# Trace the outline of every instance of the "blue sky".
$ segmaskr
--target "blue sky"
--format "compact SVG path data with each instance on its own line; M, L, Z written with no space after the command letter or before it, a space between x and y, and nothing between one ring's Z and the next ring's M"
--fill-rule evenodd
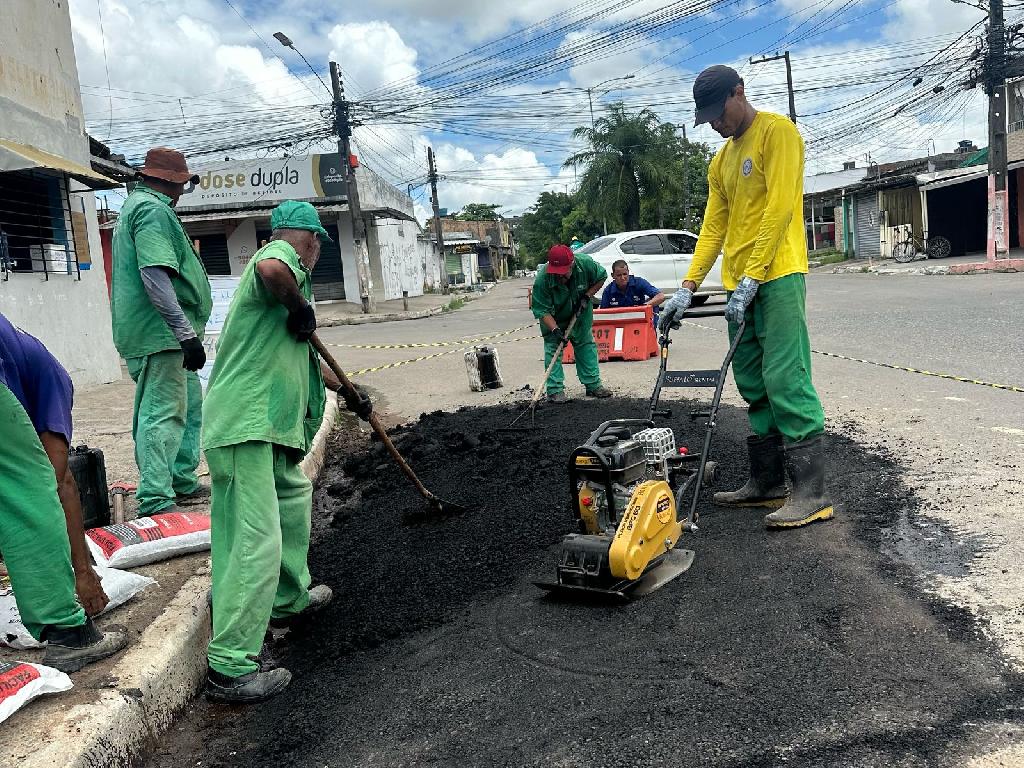
M442 175L441 204L453 210L468 202L495 201L514 214L525 208L545 189L572 190L573 172L560 166L573 147L571 128L590 122L586 87L607 83L592 93L597 117L611 100L623 100L630 108L652 107L664 120L691 121L690 89L694 73L711 63L730 63L739 69L758 108L786 111L784 63L749 64L749 57L787 48L792 52L798 116L807 144L807 172L834 170L847 160L879 162L951 149L959 139L969 138L984 146L984 105L979 94L962 90L972 37L942 52L983 16L978 10L946 0L755 0L667 2L663 0L520 0L514 3L485 0L372 0L343 6L312 0L71 0L72 19L87 117L92 133L133 159L151 145L178 145L198 164L251 153L280 154L280 136L321 136L326 122L317 107L329 96L299 58L273 40L273 32L284 31L323 75L332 56L341 63L356 113L367 124L354 137L363 162L424 203L425 146L433 145ZM687 130L689 137L718 144L718 137L705 127ZM318 150L317 143L293 141L288 151ZM445 64L479 46L491 44L481 55Z

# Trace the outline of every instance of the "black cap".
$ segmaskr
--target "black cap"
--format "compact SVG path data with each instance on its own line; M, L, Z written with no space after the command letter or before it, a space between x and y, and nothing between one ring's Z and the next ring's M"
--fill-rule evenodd
M730 67L723 65L714 65L702 71L694 81L693 94L696 109L695 118L695 126L710 122L719 118L724 110L725 101L736 85L741 84L742 80L736 71Z

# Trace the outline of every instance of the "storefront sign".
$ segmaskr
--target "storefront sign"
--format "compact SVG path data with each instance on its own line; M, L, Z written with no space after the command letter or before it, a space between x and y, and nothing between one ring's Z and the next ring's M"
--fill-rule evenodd
M261 202L276 202L289 199L310 199L345 196L345 187L338 153L289 158L240 160L192 169L201 179L192 191L182 195L176 209L181 210L203 206Z

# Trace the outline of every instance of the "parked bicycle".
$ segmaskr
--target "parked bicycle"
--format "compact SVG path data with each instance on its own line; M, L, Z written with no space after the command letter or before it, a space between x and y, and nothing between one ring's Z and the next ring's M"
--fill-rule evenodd
M895 242L892 250L895 261L905 263L920 259L932 259L949 257L951 251L951 243L948 238L941 236L932 236L925 241L915 236L912 230L909 226L904 229L902 238Z

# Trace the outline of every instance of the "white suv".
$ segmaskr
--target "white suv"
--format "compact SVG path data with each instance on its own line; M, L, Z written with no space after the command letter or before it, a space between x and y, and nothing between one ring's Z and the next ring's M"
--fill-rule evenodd
M599 237L585 244L578 252L587 254L607 270L610 278L613 263L621 258L629 264L630 272L643 278L668 295L674 293L680 286L689 268L698 236L685 230L658 229L626 232ZM694 305L702 304L709 295L724 292L721 275L721 258L719 258L707 275L695 297Z

